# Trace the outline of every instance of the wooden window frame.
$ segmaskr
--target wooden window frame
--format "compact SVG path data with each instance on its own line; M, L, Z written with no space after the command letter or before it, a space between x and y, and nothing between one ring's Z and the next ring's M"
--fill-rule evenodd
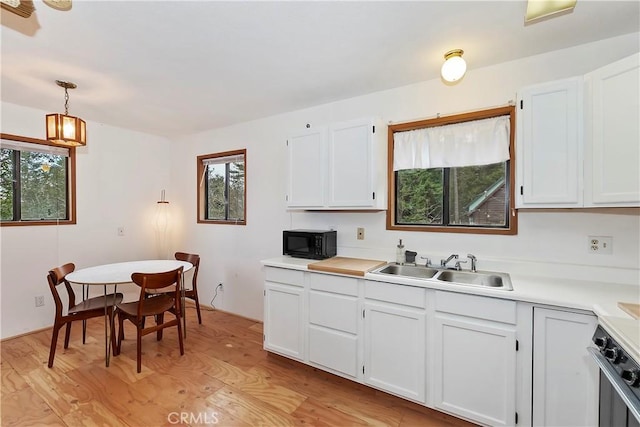
M515 205L515 169L516 165L515 152L515 106L507 106L423 120L389 125L388 130L388 162L387 166L388 182L388 202L386 220L386 229L400 231L435 232L477 234L510 235L517 235L518 214ZM508 189L509 199L508 214L510 215L508 227L477 226L473 227L430 225L402 225L396 224L395 175L393 168L394 160L393 156L394 148L394 133L414 130L431 127L455 124L491 118L508 115L510 124L509 147L510 156L509 165Z
M48 220L34 220L0 221L0 226L4 227L11 226L39 226L62 225L72 225L76 224L76 156L75 147L64 147L69 149L68 166L67 201L68 199L67 207L68 219ZM58 146L46 140L45 140L3 133L0 133L0 139L16 141L33 144L52 146Z
M246 201L247 195L247 162L246 149L234 150L197 156L197 223L208 224L246 225L247 221L247 205ZM219 220L205 219L205 212L206 208L205 201L205 187L203 184L205 169L204 161L209 159L234 156L238 156L242 154L244 161L244 183L243 206L243 220Z

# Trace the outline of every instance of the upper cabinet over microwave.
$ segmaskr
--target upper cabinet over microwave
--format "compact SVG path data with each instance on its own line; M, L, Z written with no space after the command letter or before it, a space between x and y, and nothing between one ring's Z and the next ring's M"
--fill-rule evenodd
M287 139L288 165L288 174L287 207L291 209L322 210L381 210L386 208L386 154L384 142L385 131L371 119L360 119L318 127L313 127L293 134Z
M640 115L640 53L628 57L581 76L528 87L518 93L517 119L516 208L604 207L640 207L640 124L637 119Z

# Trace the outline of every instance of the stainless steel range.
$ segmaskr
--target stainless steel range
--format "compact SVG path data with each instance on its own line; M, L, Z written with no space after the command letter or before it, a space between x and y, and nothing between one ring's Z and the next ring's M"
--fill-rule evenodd
M599 325L593 337L593 341L597 348L588 348L600 369L600 409L599 423L600 427L640 426L640 364L633 359L614 339L614 338Z

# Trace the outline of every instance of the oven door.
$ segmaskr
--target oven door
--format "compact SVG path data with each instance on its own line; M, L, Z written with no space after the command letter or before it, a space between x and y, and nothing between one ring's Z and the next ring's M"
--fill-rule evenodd
M640 401L637 396L633 393L604 356L596 348L588 348L588 349L600 369L599 427L640 427Z

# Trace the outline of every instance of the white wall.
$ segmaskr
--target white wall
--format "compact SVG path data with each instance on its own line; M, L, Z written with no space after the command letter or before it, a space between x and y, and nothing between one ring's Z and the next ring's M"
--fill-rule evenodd
M262 319L262 268L259 260L281 255L281 230L302 227L336 227L339 233L339 255L393 259L397 238L402 238L408 248L437 259L452 252L476 254L483 269L500 262L516 261L551 272L562 270L566 265L584 275L599 274L607 266L615 267L622 281L638 282L640 226L638 216L579 212L520 212L520 230L518 236L491 236L386 231L384 213L293 213L285 210L285 141L288 133L304 128L305 124L320 125L354 118L373 117L396 122L498 106L515 99L517 89L527 85L581 74L639 50L638 33L477 70L471 69L459 85L451 87L434 80L219 129L174 141L92 122L88 122L88 147L78 149L77 226L1 227L0 338L4 338L52 325L53 307L46 280L46 271L65 262L73 262L80 268L98 264L157 257L152 220L161 189L167 189L167 199L171 202L173 245L170 249L197 252L202 258L199 286L202 303L211 303L217 283L224 283L225 289L215 300L216 307L255 319ZM196 155L247 147L247 226L196 224ZM2 102L2 132L38 138L44 137L44 112ZM614 255L596 256L585 253L586 235L613 235ZM34 296L45 295L46 307L35 309ZM356 241L356 227L366 227L366 240ZM124 225L127 235L118 238L116 228Z
M338 231L338 255L371 257L392 260L397 238L402 238L407 248L438 259L451 253L475 253L483 269L498 265L509 265L538 274L575 273L577 277L601 279L611 272L607 267L616 267L616 280L638 283L640 226L638 215L582 212L521 212L519 218L520 230L518 236L494 236L386 231L384 213L296 213L286 211L284 199L286 188L285 141L288 133L303 129L307 123L316 126L354 118L375 117L387 122L399 122L504 105L515 99L518 89L531 84L582 74L640 50L638 34L625 36L480 69L471 69L459 85L447 86L436 80L371 94L198 134L182 140L173 146L174 168L174 189L185 218L181 244L185 249L200 253L202 257L199 291L204 301L209 302L218 283L223 282L226 290L216 298L216 306L251 318L262 319L262 271L260 260L281 255L281 230L292 228L327 228L334 225ZM247 148L247 226L196 224L196 155L240 148ZM610 256L587 254L586 235L614 236L614 254ZM366 240L356 241L356 227L366 227Z
M87 122L87 146L77 149L77 225L2 227L0 231L1 247L0 295L1 299L1 337L3 338L52 325L54 317L53 301L46 279L47 270L71 261L79 268L105 263L152 258L156 258L155 231L153 224L156 203L162 189L170 187L169 152L170 140L92 122ZM36 138L44 138L44 118L45 112L2 102L2 132ZM34 299L38 295L45 295L45 306L36 309ZM116 230L122 225L125 229L125 236L119 237Z

